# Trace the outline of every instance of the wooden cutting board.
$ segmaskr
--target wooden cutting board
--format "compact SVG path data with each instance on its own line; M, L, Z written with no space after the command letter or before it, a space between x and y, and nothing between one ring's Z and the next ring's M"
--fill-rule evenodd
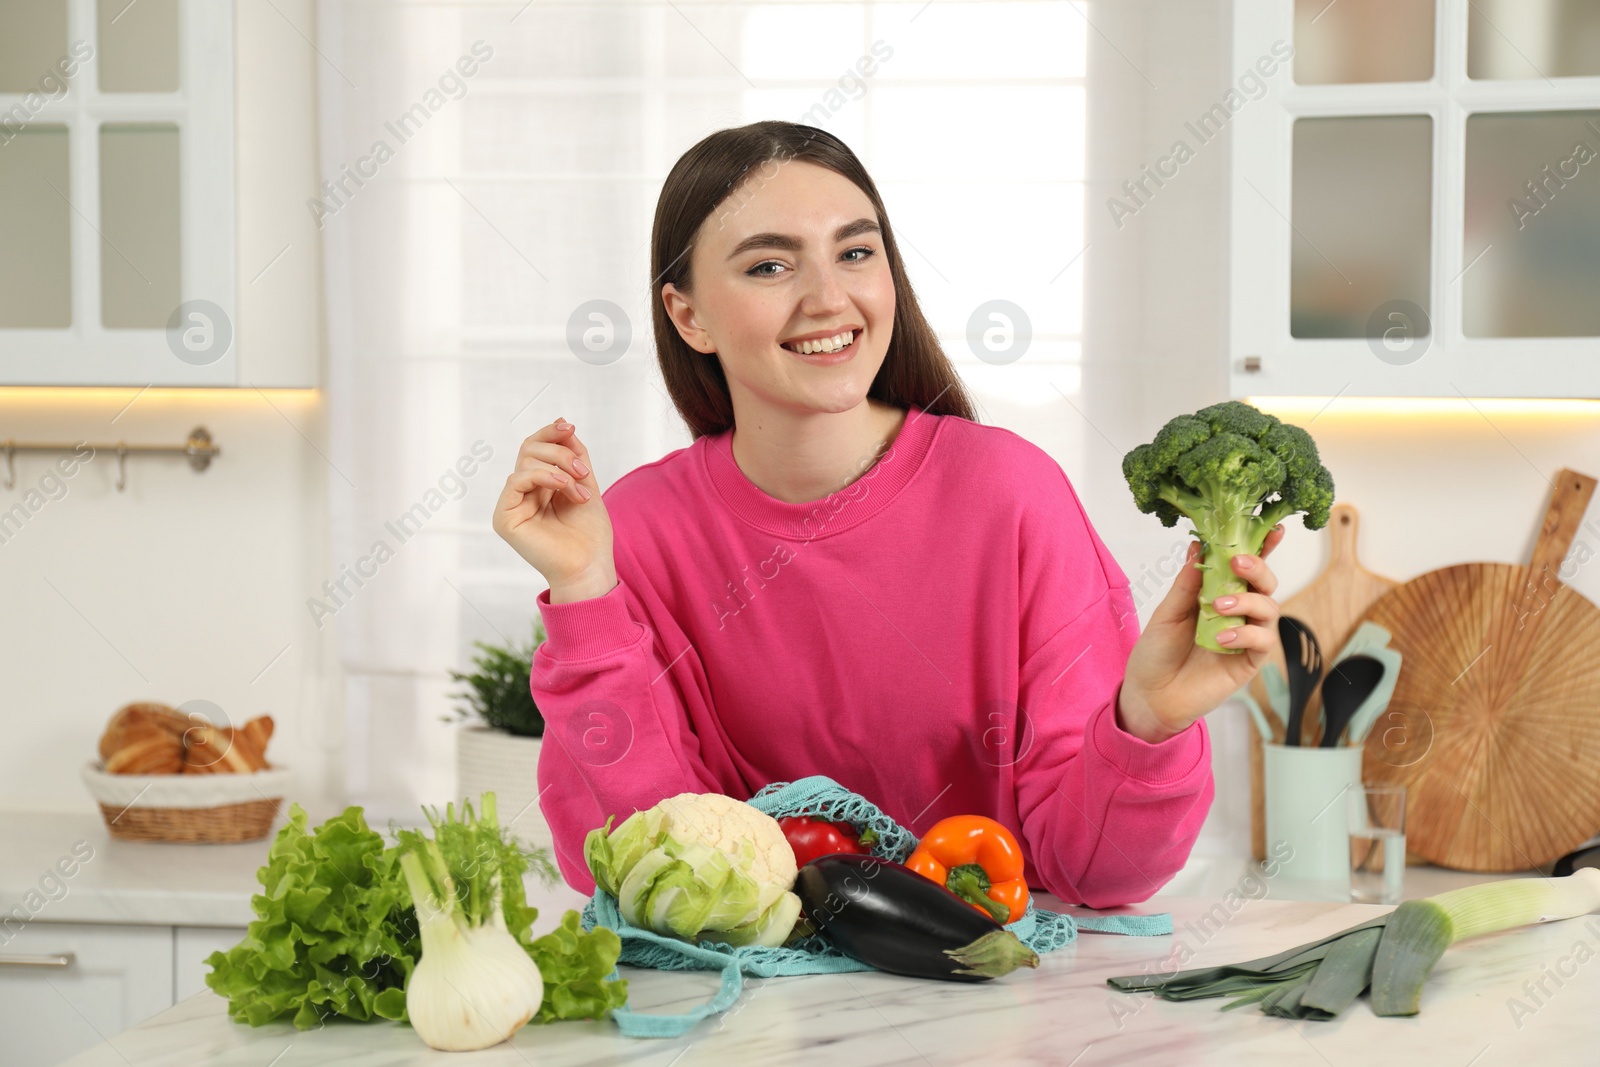
M1388 628L1405 662L1388 709L1368 736L1363 755L1363 780L1407 786L1407 851L1436 864L1470 871L1513 871L1541 866L1582 844L1600 827L1600 616L1600 608L1562 582L1557 575L1596 487L1595 478L1566 469L1558 475L1529 566L1470 562L1422 574L1375 601L1365 617Z
M1374 573L1359 563L1356 550L1359 516L1354 505L1339 502L1331 508L1328 525L1329 556L1326 567L1316 579L1280 605L1282 612L1306 623L1318 642L1328 666L1361 622L1371 605L1400 584ZM1265 830L1262 739L1252 722L1249 729L1252 849L1256 860L1265 860ZM1320 688L1309 700L1303 718L1303 732L1309 745L1320 741ZM1259 674L1250 682L1250 691L1262 708L1273 718L1265 687ZM1272 657L1280 673L1286 671L1281 647ZM1282 721L1276 724L1275 739L1282 741Z

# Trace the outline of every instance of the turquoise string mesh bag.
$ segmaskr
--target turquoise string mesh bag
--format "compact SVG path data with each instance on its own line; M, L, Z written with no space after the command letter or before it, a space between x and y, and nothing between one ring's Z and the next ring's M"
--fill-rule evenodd
M581 924L586 931L598 925L614 930L621 940L621 963L663 970L721 970L720 988L706 1003L681 1014L642 1014L624 1007L613 1010L612 1017L624 1035L634 1037L672 1037L684 1034L703 1018L729 1010L742 993L742 976L769 977L873 970L870 966L845 955L819 934L783 947L733 946L711 941L693 943L633 926L622 917L615 898L599 888L581 912ZM769 784L747 802L772 817L808 816L873 828L879 837L871 852L883 858L903 863L914 849L918 839L869 801L820 774L793 782ZM1079 928L1100 932L1147 936L1170 934L1174 930L1170 913L1079 917L1038 909L1030 898L1024 915L1006 927L1038 954L1048 953L1073 941Z

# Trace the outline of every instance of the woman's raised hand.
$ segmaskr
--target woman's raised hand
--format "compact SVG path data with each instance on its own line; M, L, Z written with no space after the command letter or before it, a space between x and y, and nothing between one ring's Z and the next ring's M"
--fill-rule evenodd
M552 604L602 596L616 585L612 527L585 447L577 437L573 425L560 418L526 438L519 448L515 469L508 478L495 506L492 524L494 531L543 575L549 585Z

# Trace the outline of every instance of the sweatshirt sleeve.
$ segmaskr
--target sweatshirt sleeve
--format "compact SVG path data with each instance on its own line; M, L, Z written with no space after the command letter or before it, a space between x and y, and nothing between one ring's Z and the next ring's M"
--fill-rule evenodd
M1066 902L1105 908L1147 900L1185 863L1214 796L1208 733L1204 720L1155 745L1131 735L1119 724L1116 705L1129 654L1138 637L1138 617L1126 577L1092 527L1064 473L1051 460L1054 475L1029 499L1020 528L1022 631L1019 700L1033 737L1014 771L1017 807L1035 868L1031 879Z
M701 762L698 740L689 721L684 699L647 626L637 620L646 617L630 587L622 580L608 594L586 600L551 605L547 589L536 599L547 635L532 657L530 691L546 723L537 771L541 809L551 829L558 866L569 885L585 894L594 892L594 882L583 859L583 838L613 815L619 820L677 793L719 791Z

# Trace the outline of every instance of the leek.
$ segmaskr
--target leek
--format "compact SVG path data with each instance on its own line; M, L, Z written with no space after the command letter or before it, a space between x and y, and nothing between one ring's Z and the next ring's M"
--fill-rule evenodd
M1600 869L1580 868L1564 878L1512 879L1449 891L1430 898L1402 903L1390 914L1373 963L1372 1008L1380 1016L1411 1015L1418 1013L1421 989L1430 971L1448 946L1466 938L1532 924L1573 917L1600 909Z
M1600 911L1600 869L1581 868L1567 877L1501 880L1450 891L1425 899L1405 902L1390 912L1317 941L1249 962L1163 973L1108 977L1107 984L1122 992L1149 992L1171 1001L1230 996L1224 1011L1254 1003L1267 1014L1296 1019L1328 1020L1334 1018L1370 987L1372 1011L1381 1016L1417 1014L1423 984L1448 945L1481 934Z

